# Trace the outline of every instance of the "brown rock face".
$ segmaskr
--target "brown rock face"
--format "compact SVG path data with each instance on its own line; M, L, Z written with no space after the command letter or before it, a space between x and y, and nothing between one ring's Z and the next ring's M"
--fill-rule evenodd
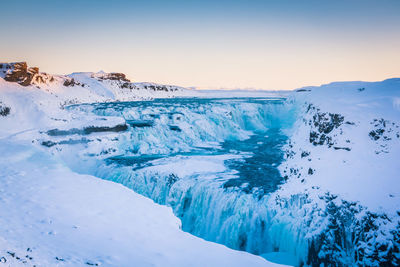
M110 73L108 79L113 80L118 80L128 82L130 82L130 80L126 78L126 75L122 73Z
M26 62L16 62L18 63L3 64L1 65L6 65L6 69L8 69L8 70L4 78L6 81L19 83L21 85L26 86L30 85L33 77L39 71L38 68L29 68L28 70Z
M11 82L15 82L23 86L28 86L32 84L37 84L50 82L54 81L54 77L45 73L40 73L39 68L35 67L28 67L26 62L17 62L15 63L0 63L0 67L3 71L4 77L5 80Z

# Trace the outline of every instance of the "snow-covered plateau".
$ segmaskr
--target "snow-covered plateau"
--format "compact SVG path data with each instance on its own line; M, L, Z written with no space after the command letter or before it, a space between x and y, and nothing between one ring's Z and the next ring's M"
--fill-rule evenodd
M250 91L203 91L150 83L132 83L121 73L74 73L70 75L50 75L21 63L0 63L0 192L0 263L12 266L231 266L272 266L282 264L297 266L394 266L400 265L400 79L390 79L380 82L341 82L284 92Z

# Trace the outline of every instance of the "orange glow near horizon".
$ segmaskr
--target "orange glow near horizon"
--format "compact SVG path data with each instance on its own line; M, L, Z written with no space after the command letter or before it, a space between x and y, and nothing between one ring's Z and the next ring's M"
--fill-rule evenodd
M83 5L81 9L72 9L71 5L44 1L48 10L40 15L33 12L24 13L17 8L16 3L8 3L2 7L8 11L0 29L8 34L7 41L0 42L0 62L27 61L30 66L38 66L41 71L57 74L68 74L73 72L90 71L123 72L134 82L146 81L204 89L243 88L274 90L294 89L304 86L352 80L376 81L400 76L400 1L365 1L350 5L345 1L337 1L338 5L310 1L308 5L303 6L293 1L286 1L282 6L255 0L254 8L241 1L226 2L226 6L214 4L213 9L193 4L177 4L171 7L159 1L159 8L155 9L151 6L140 6L119 0L120 4L125 3L126 10L116 6L109 7L106 2L96 2L96 9L92 11L93 5ZM75 16L67 16L73 10Z

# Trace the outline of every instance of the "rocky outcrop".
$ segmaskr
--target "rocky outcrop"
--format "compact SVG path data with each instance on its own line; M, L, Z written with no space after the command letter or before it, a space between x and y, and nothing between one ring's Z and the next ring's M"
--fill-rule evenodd
M132 90L134 89L139 90L144 89L149 91L158 92L164 91L165 92L172 92L180 90L177 86L165 85L158 84L152 83L137 83L125 82L121 84L120 83L120 88L123 89L128 89Z
M78 82L73 78L71 78L67 77L67 79L66 77L63 83L64 86L67 87L78 86L85 87L85 84Z
M66 79L63 84L63 85L67 87L74 86L76 84L74 79L72 78L68 79Z
M54 83L66 87L97 87L96 85L90 82L90 80L104 83L104 85L99 85L100 91L111 91L113 92L104 93L113 99L111 95L116 94L123 95L124 99L132 99L141 98L138 94L132 91L146 91L158 93L159 92L171 93L184 90L182 87L145 82L139 83L131 82L124 73L115 72L107 73L102 71L95 73L88 72L86 73L77 73L69 75L50 75L39 71L39 68L35 67L29 67L26 62L16 62L14 63L0 63L0 77L9 82L17 83L23 86L27 86L34 85L40 89L43 85L53 85ZM52 91L48 88L46 88L47 92Z
M62 136L78 134L79 135L87 135L92 133L107 132L118 132L125 131L129 128L128 127L125 123L123 124L118 124L114 126L89 126L85 127L82 129L74 128L66 130L53 129L46 132L50 136Z
M0 68L1 67L4 74L4 78L6 81L19 83L21 85L26 86L30 85L34 75L39 73L39 69L35 67L28 68L26 62L18 62L16 63L11 63L1 64Z
M14 63L0 63L1 75L5 80L11 82L15 82L23 86L28 86L32 84L41 84L50 82L54 81L54 77L45 73L40 73L38 67L28 67L26 62L18 62Z
M4 117L10 114L11 108L7 106L0 101L0 116L4 116Z
M395 142L400 139L400 125L394 122L381 118L379 119L375 119L370 123L373 127L369 133L369 137L375 144L375 153L377 154L384 153L388 153L392 145L391 142Z
M126 78L126 75L122 73L97 73L92 75L93 78L97 78L99 80L112 80L124 82L130 82L130 80Z
M144 88L148 90L157 91L163 91L167 92L171 91L175 91L178 89L171 86L169 86L169 87L165 85L150 84L148 85L143 85Z
M326 113L320 112L319 109L310 104L307 109L307 112L311 112L315 114L311 117L313 118L308 121L308 124L313 127L309 135L309 140L314 146L321 145L328 145L328 147L332 147L335 143L332 136L330 134L333 130L338 128L342 125L344 121L344 117L340 114Z

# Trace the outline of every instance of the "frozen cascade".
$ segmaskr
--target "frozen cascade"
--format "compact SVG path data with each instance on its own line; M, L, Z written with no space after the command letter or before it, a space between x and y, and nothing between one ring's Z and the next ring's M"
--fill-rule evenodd
M132 128L127 137L127 142L119 142L119 148L124 149L127 153L140 155L147 154L169 154L175 152L191 151L196 147L213 146L217 143L221 143L228 140L244 140L250 137L255 131L264 132L268 129L273 128L288 130L294 121L293 110L288 108L281 99L249 99L159 99L151 101L104 103L70 106L69 109L82 112L82 116L88 113L92 112L100 116L116 116L123 117Z
M64 158L76 171L87 173L123 184L137 192L151 198L157 203L169 205L181 220L183 230L208 240L224 244L235 249L245 250L258 255L276 251L287 252L298 256L299 260L304 260L307 249L307 245L301 235L290 225L276 219L276 205L271 206L271 193L275 191L283 180L277 168L283 158L282 145L286 143L287 137L296 118L296 108L293 103L286 103L284 99L241 99L163 99L148 101L89 104L70 106L70 111L79 114L94 114L98 116L112 116L123 117L130 126L127 132L117 134L113 137L101 136L101 141L88 143L83 151L78 145L80 159L76 158L70 149L65 151ZM296 212L295 203L289 208ZM81 164L82 158L87 163Z

